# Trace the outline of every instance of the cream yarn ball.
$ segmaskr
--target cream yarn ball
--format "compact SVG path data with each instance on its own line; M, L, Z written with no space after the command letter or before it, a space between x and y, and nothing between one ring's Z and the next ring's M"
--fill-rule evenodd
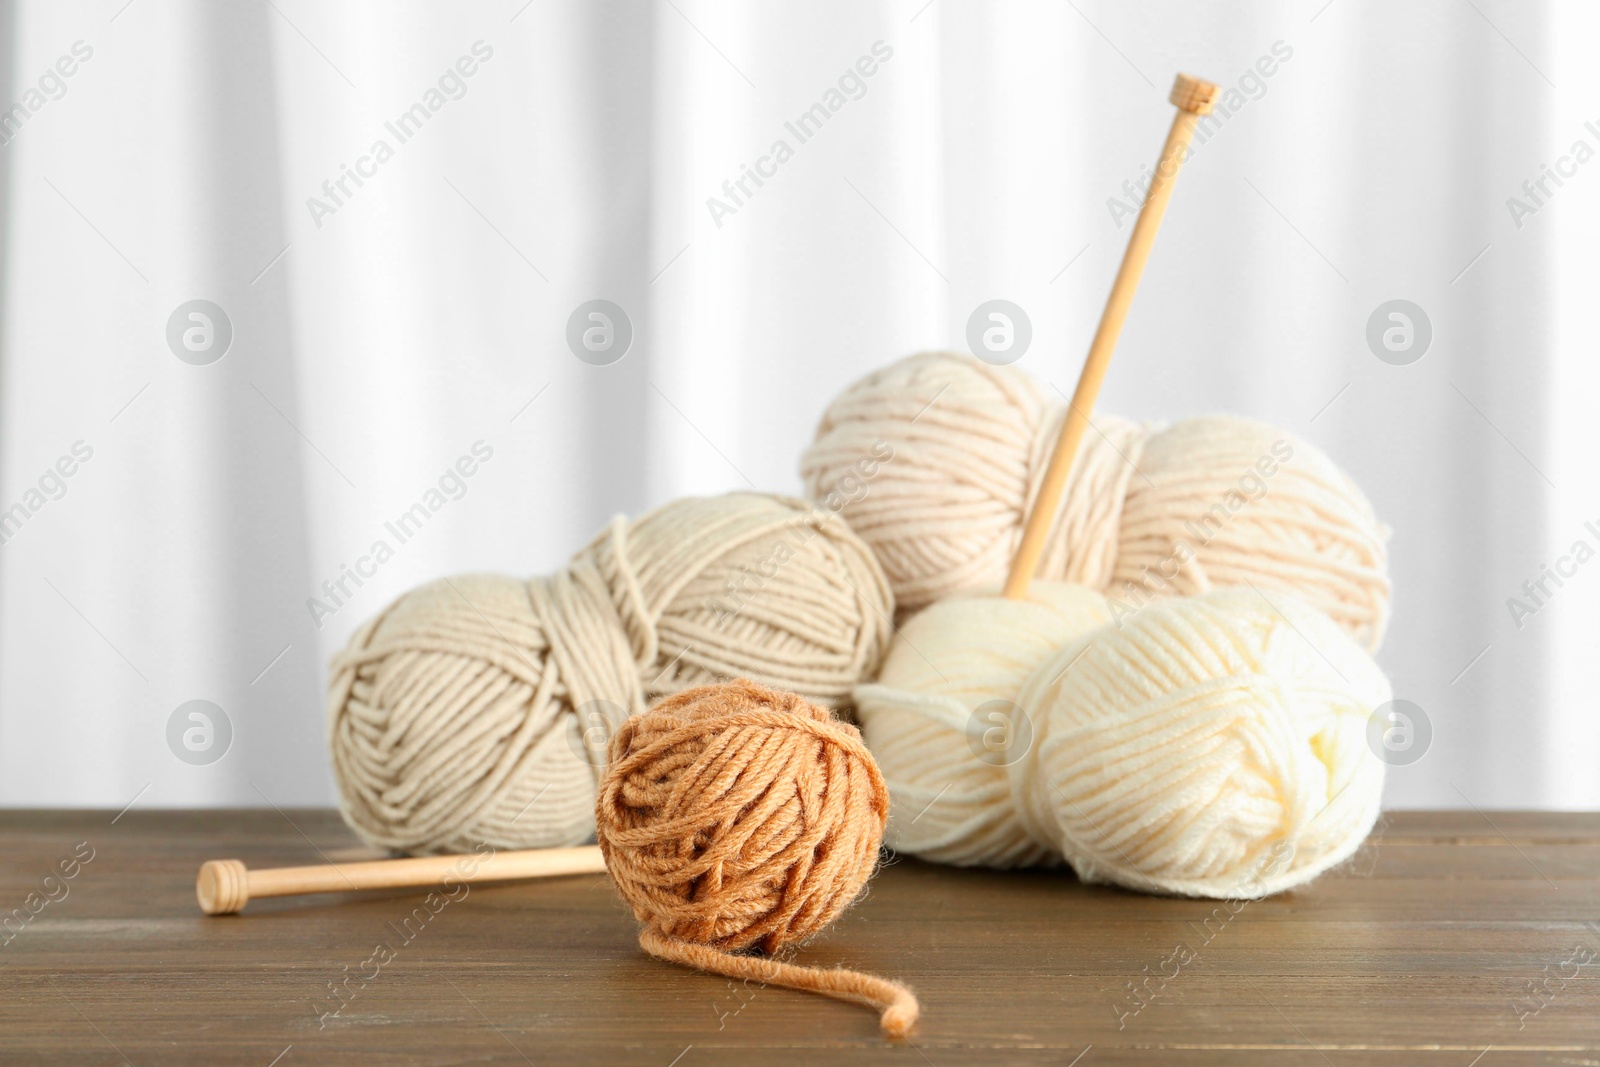
M732 677L747 677L833 708L846 702L854 685L875 669L889 641L893 603L886 579L870 551L837 515L802 501L754 493L679 500L631 522L618 518L560 572L528 580L486 574L440 580L406 594L358 630L331 667L329 740L345 820L376 846L407 851L466 851L481 846L525 848L579 844L593 836L595 791L609 733L658 697Z
M1292 593L1329 616L1370 649L1380 644L1390 607L1385 544L1387 533L1359 488L1320 451L1284 431L1228 415L1188 418L1162 430L1096 414L1077 458L1037 576L1080 583L1133 607L1153 596L1192 595L1220 587L1249 585ZM844 501L841 512L880 558L902 611L913 612L950 594L999 588L1005 577L1059 430L1066 405L1017 368L988 365L968 355L935 352L907 357L850 385L827 409L801 465L808 492L820 500L869 457L892 456L877 465L866 491Z
M1032 718L1033 745L1009 770L1022 821L1031 835L1063 853L1083 880L1171 894L1228 899L1261 897L1304 883L1354 854L1378 815L1385 766L1366 744L1368 716L1391 696L1389 683L1374 661L1331 619L1288 595L1226 588L1195 598L1162 601L1065 646L1030 677L1018 701Z
M897 850L941 863L997 867L1032 865L1060 857L1027 833L1017 815L1005 763L1012 751L1027 743L1012 720L1023 681L1064 645L1109 619L1104 597L1068 582L1033 582L1026 600L1012 601L995 596L950 598L933 605L906 622L892 643L877 681L855 688L856 716L890 790L890 815L885 841Z

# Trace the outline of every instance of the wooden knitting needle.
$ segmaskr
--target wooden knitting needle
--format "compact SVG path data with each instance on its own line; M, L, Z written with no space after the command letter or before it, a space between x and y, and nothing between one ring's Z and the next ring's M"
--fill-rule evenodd
M607 872L599 846L574 847L497 852L489 855L471 853L312 866L250 870L238 859L211 860L200 866L195 892L202 911L210 915L238 913L253 898L377 889L437 886L448 882L477 883Z
M1211 111L1219 88L1194 76L1179 74L1168 99L1178 108L1143 206L1140 210L1039 491L1027 522L1003 592L1006 599L1023 600L1038 565L1057 508L1120 333L1164 215L1198 117Z

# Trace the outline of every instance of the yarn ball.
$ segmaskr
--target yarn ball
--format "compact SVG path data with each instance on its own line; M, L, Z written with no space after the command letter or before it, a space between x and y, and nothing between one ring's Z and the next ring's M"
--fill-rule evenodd
M1217 415L1186 419L1162 429L1096 413L1075 462L1036 577L1073 581L1135 606L1151 596L1193 595L1213 588L1249 585L1293 593L1329 616L1370 649L1380 645L1390 600L1384 528L1360 489L1321 452L1289 433L1246 419ZM879 556L901 610L909 613L952 594L998 588L1005 578L1059 432L1066 400L1051 397L1027 373L952 352L909 356L850 385L828 408L802 461L802 475L813 498L837 500L843 515ZM870 471L864 490L841 493L839 485L853 487Z
M331 665L329 746L345 819L368 843L402 851L468 851L484 843L507 849L573 845L591 838L596 784L611 732L658 696L733 676L750 676L833 707L847 700L853 685L876 668L889 640L893 607L886 580L870 551L836 515L801 501L753 493L679 500L629 523L620 517L557 573L528 580L486 574L443 579L406 594L359 629Z
M1033 745L1009 770L1022 821L1034 837L1062 852L1083 880L1187 896L1232 899L1260 897L1302 884L1354 854L1378 816L1385 766L1366 745L1368 718L1391 694L1389 682L1368 654L1330 618L1285 594L1224 588L1192 599L1164 600L1069 644L1031 675L1018 701L1032 718Z
M806 988L845 999L866 998L882 1009L884 1030L902 1035L916 1018L917 1004L903 986L844 970L823 971L731 953L754 949L767 956L816 936L860 895L875 867L889 802L882 776L856 730L805 699L742 679L683 691L624 723L610 742L610 761L595 803L597 838L617 889L644 927L640 945L659 958L723 974Z
M1025 680L1064 645L1109 620L1105 598L1078 585L1035 580L1025 600L962 596L940 601L909 619L892 643L876 683L856 687L856 718L888 784L892 809L885 839L892 848L935 862L1005 868L1060 860L1054 849L1027 834L1012 800L1007 764L1030 743L1031 732L1016 703Z

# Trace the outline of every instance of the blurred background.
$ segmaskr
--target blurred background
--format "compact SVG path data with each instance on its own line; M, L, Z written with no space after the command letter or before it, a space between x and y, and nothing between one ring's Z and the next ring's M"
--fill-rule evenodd
M324 805L336 801L324 743L326 662L359 623L416 583L458 571L547 572L617 513L747 486L799 493L798 459L829 399L858 376L919 348L964 348L968 318L986 300L1013 301L1033 326L1021 368L1070 392L1172 112L1165 93L1180 69L1220 83L1229 115L1186 166L1099 406L1149 420L1232 410L1314 441L1355 477L1393 530L1394 618L1379 660L1433 725L1429 751L1388 775L1391 807L1575 808L1600 805L1600 564L1575 548L1600 549L1595 291L1600 281L1600 73L1590 53L1600 22L1593 4L1497 0L1194 2L594 3L516 0L440 5L283 0L6 3L0 23L3 277L0 288L0 550L0 804L34 806ZM476 448L480 463L439 513L337 601L326 593L444 473ZM568 347L568 319L593 299L614 303L633 331L623 359L595 366ZM224 758L189 763L168 742L175 709L205 700ZM804 144L787 129L866 55L876 69ZM1425 330L1401 358L1368 345L1368 319L1396 299ZM750 196L724 192L781 138L794 150ZM1508 604L1550 568L1566 574L1528 615Z

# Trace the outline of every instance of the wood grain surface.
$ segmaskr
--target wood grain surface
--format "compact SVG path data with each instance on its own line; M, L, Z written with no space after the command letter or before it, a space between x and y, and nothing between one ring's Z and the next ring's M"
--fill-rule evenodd
M633 924L603 875L426 893L384 892L252 902L242 916L202 917L194 900L194 872L205 858L236 857L255 867L372 858L331 811L299 811L128 812L0 812L0 1064L186 1064L297 1067L306 1064L635 1064L653 1067L781 1063L1008 1064L1410 1064L1491 1067L1537 1063L1600 1064L1600 814L1392 813L1348 867L1292 895L1232 904L1159 898L1078 884L1068 872L988 872L941 868L891 857L863 900L799 960L857 967L908 981L923 999L924 1017L910 1044L882 1041L871 1011L784 989L747 988L645 959L635 945Z

